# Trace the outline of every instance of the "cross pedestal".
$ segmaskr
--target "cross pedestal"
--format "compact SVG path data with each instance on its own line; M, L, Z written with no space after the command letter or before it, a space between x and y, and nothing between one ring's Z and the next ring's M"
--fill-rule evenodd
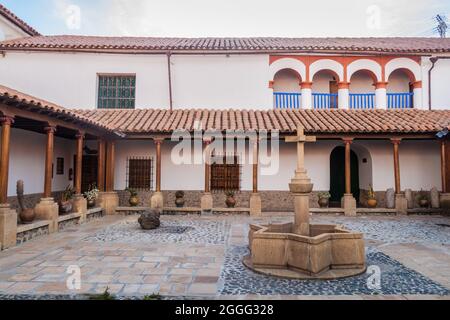
M294 195L295 219L294 224L293 233L305 236L310 236L310 223L309 200L313 187L310 179L307 175L307 170L305 169L304 160L305 157L304 148L305 143L316 142L316 137L305 135L303 127L300 124L297 129L297 136L286 137L285 142L293 142L297 143L297 167L294 177L289 185L290 190Z

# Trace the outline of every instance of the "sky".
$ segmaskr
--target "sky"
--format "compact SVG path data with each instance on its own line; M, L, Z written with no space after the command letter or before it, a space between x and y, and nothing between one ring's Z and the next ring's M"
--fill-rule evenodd
M443 14L450 18L450 0L315 0L311 1L307 0L0 0L1 3L41 33L46 35L69 34L118 36L209 37L241 37L264 36L299 37L340 37L417 36L438 36L433 29L436 25L433 17L437 14Z

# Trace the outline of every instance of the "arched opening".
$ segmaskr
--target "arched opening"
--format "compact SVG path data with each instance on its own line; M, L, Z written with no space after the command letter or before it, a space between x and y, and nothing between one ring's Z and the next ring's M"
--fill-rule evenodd
M325 109L338 108L338 91L339 77L334 71L330 70L321 70L314 75L312 87L313 105L314 109Z
M355 109L373 109L375 106L375 85L377 81L376 75L372 71L368 70L358 70L351 76L349 89L350 95L350 108Z
M282 69L275 74L272 86L274 93L274 107L279 109L286 108L300 108L301 88L300 84L302 80L300 75L294 70L290 69Z
M330 203L332 206L339 207L341 204L341 200L345 193L345 148L342 146L338 146L331 152L330 159L330 195L331 193ZM359 201L360 196L359 173L359 160L357 154L351 149L351 190L354 197Z
M388 108L393 109L397 109L412 108L413 106L414 91L413 84L415 80L414 74L408 69L401 68L395 70L389 75L387 89L387 100Z

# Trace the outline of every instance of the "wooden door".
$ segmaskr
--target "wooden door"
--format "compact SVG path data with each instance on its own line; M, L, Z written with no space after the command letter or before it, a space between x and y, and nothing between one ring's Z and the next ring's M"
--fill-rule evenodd
M82 193L88 191L90 186L93 185L97 186L98 172L98 155L83 155L82 166L82 170L81 189ZM76 154L74 157L74 181L76 181Z
M330 102L330 108L338 108L338 95L337 97L338 91L338 82L336 81L330 81L330 94L335 95L337 96L333 97L330 97L331 101Z

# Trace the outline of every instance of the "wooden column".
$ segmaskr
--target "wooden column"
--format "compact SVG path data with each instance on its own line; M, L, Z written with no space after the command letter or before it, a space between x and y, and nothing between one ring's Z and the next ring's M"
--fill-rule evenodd
M115 142L113 141L108 141L107 143L106 168L106 192L110 192L114 191L114 183L115 151Z
M14 122L13 118L8 116L2 116L0 119L0 123L2 127L1 132L1 139L0 172L0 204L6 204L7 202L8 183L9 169L10 138L11 126Z
M447 193L447 181L446 162L446 140L443 140L439 143L441 143L441 175L442 191L443 193Z
M105 191L105 142L102 138L98 139L98 172L97 181L98 179L97 185L98 189L101 193Z
M258 173L259 155L259 142L258 140L254 140L253 143L253 193L258 193Z
M395 186L395 193L400 195L401 191L400 172L399 151L399 146L401 142L401 138L392 138L391 141L393 145L394 166Z
M205 193L209 193L211 192L210 181L210 173L211 169L210 162L211 159L210 154L210 147L211 142L210 140L206 140L204 141L205 147L205 189Z
M161 147L163 140L161 139L155 139L156 151L156 192L161 192L161 172L162 166Z
M82 172L82 162L83 152L84 134L80 132L76 135L77 142L76 143L76 150L77 148L76 157L76 172L75 191L77 195L81 195Z
M351 145L353 141L353 138L345 138L343 139L345 146L345 194L352 194L351 187Z
M47 135L46 152L45 167L44 190L43 198L51 198L52 192L52 177L54 149L54 134L56 131L56 127L52 126L49 126L44 129Z

